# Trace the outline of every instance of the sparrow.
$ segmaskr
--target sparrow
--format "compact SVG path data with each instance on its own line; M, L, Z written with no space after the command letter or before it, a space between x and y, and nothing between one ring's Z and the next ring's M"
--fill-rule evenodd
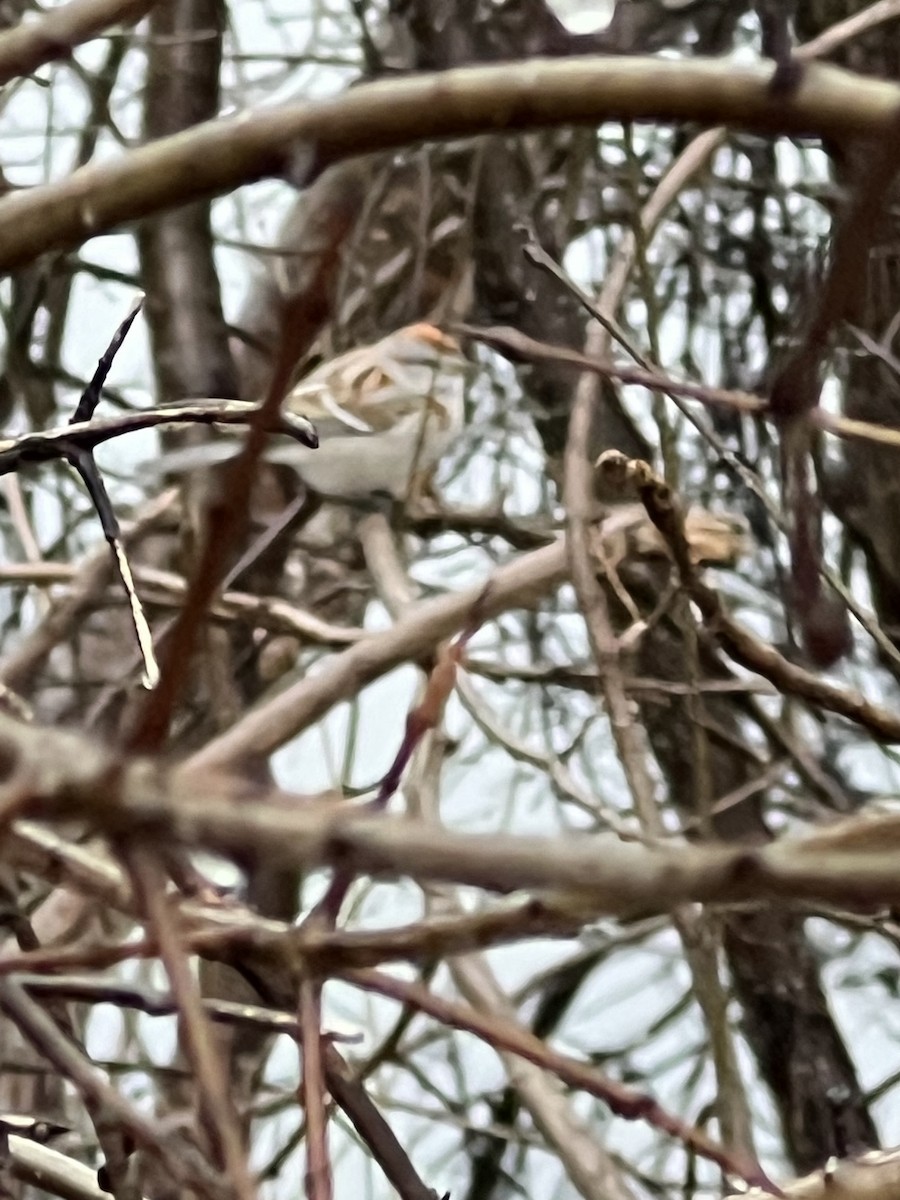
M325 362L299 381L284 400L283 412L312 421L320 441L316 450L292 440L272 438L265 455L267 461L287 464L296 470L307 486L324 497L352 499L381 493L400 499L409 495L421 480L426 479L463 428L465 387L473 369L456 340L427 323L422 322L399 329L374 344L357 348ZM229 437L163 455L159 468L172 474L222 461L236 453L233 428Z

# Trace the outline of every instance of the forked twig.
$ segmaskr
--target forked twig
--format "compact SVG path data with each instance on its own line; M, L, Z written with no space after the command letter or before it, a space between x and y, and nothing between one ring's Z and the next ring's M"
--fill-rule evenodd
M99 517L104 536L110 547L113 565L127 596L143 669L143 683L149 690L155 687L160 677L152 637L134 582L133 574L123 544L120 525L94 457L96 446L123 434L166 424L192 423L213 424L251 424L260 418L260 406L248 402L228 401L199 403L126 414L95 422L94 413L102 394L102 389L115 357L143 304L143 296L139 296L113 336L67 425L47 431L31 432L15 438L0 439L0 476L20 469L23 465L61 459L66 460L82 479ZM267 429L290 436L308 446L318 444L312 426L302 417L277 413L270 416L264 423Z
M101 475L95 461L92 447L72 446L63 455L83 481L99 518L104 535L109 544L114 566L128 598L131 618L143 662L142 684L149 689L154 688L160 676L154 652L151 632L135 587L132 573L123 544L120 526ZM143 304L144 295L139 295L116 331L107 349L101 357L92 378L83 391L69 425L91 420L101 395L101 391L116 354Z

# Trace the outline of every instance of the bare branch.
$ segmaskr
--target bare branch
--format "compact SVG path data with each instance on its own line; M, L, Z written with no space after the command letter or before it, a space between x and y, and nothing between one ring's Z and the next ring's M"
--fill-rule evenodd
M15 795L24 811L50 819L70 820L79 814L112 836L163 837L241 857L261 854L269 865L338 866L359 873L398 875L467 884L501 892L529 889L561 890L583 898L584 912L624 915L661 912L690 900L720 903L779 896L867 906L897 902L900 892L894 846L900 843L900 818L892 815L849 820L806 839L789 839L762 847L629 842L608 834L547 838L460 834L445 829L436 840L433 827L331 803L304 804L303 798L239 805L222 796L223 777L171 768L140 758L130 760L76 735L21 724L0 714L0 735L8 774L0 790L0 809ZM248 785L234 781L235 795Z
M78 449L88 450L119 436L168 424L217 424L247 426L260 410L258 404L243 401L209 400L190 404L146 410L71 424L51 430L30 432L15 438L0 439L0 475L21 469L25 465L63 458ZM312 426L303 418L288 413L279 415L272 423L271 431L289 436L307 446L315 446L317 442Z
M699 1130L666 1111L651 1096L637 1092L603 1076L598 1070L548 1048L543 1041L524 1029L518 1028L502 1015L489 1015L439 997L422 986L377 971L350 971L342 973L343 977L357 986L408 1003L438 1019L441 1024L466 1030L484 1039L496 1049L508 1050L555 1074L567 1084L587 1091L604 1101L614 1113L628 1120L644 1120L656 1126L697 1153L715 1162L725 1171L753 1185L771 1185L759 1167L715 1143Z
M189 760L190 767L201 768L229 763L252 753L269 754L343 699L356 694L364 684L379 677L401 662L416 660L432 652L438 643L453 635L465 624L484 590L481 585L416 605L410 613L385 632L373 635L332 659L326 671L305 679L243 716L234 727L208 743ZM565 553L561 541L522 557L493 573L484 606L484 618L490 619L512 607L530 606L539 601L565 578Z
M37 20L26 20L13 29L0 35L0 87L16 77L30 74L45 63L67 58L77 46L99 35L114 25L130 25L138 21L150 11L156 0L72 0L68 4L47 12Z
M217 195L267 176L286 176L302 187L329 165L357 155L428 140L444 140L480 134L616 120L721 123L749 131L830 137L877 136L892 125L900 96L897 86L817 63L807 66L801 86L786 96L772 92L769 65L741 66L720 60L598 57L471 67L360 86L333 100L211 121L132 151L113 162L83 167L64 180L8 196L0 202L0 270L8 271L51 249L67 249L119 225L172 206Z

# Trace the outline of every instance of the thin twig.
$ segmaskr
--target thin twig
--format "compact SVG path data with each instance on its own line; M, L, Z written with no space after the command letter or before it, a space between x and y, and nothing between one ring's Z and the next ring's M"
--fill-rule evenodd
M327 1119L325 1100L326 1085L322 1057L321 1020L321 983L308 978L301 981L300 987L298 1021L301 1031L302 1095L306 1116L306 1160L305 1187L308 1200L333 1200L333 1183L328 1144Z
M104 548L90 554L77 569L67 596L53 603L46 617L16 646L11 649L0 663L0 676L10 687L22 689L33 686L35 677L54 648L69 634L76 623L99 599L111 579L111 558ZM150 533L167 514L176 498L175 489L169 489L153 500L130 528L126 527L124 538L128 544Z
M13 977L2 977L0 981L0 1008L15 1024L23 1035L62 1075L70 1080L89 1106L95 1121L104 1119L128 1131L136 1141L160 1159L173 1180L187 1187L195 1187L212 1200L218 1200L220 1181L214 1180L196 1155L189 1154L187 1145L183 1143L176 1147L171 1138L161 1137L158 1123L144 1117L107 1082L89 1060L61 1032L45 1009L29 996L22 986Z
M123 542L119 523L91 448L74 444L65 453L65 458L82 479L97 513L112 556L113 563L129 602L131 618L143 664L143 685L149 689L155 687L159 677L151 633L137 592ZM102 388L117 353L142 306L144 297L139 295L116 331L107 349L101 357L92 378L83 391L69 425L90 422L101 397Z
M419 660L432 653L437 644L456 633L466 623L485 588L480 585L416 604L393 628L371 635L330 660L326 669L284 690L278 696L244 715L232 728L210 742L187 761L191 770L233 762L248 754L268 754L348 696L358 694L361 687L402 662ZM559 543L531 552L502 567L491 575L483 612L486 621L511 607L532 605L545 596L565 578L566 570L564 545Z
M218 1164L225 1169L238 1200L254 1200L255 1193L242 1143L238 1118L233 1105L226 1071L211 1034L211 1026L190 968L186 950L181 943L166 889L166 876L156 856L139 849L124 847L124 856L133 885L136 902L154 933L178 1009L179 1025L184 1045L196 1080L200 1112Z
M726 1172L771 1192L778 1191L759 1166L751 1159L731 1152L708 1137L700 1130L667 1111L648 1094L635 1091L604 1076L595 1068L552 1050L540 1038L503 1020L441 997L419 984L377 971L344 971L340 976L358 987L409 1004L433 1017L443 1025L473 1033L495 1048L510 1051L558 1076L566 1084L586 1091L602 1100L615 1114L628 1120L643 1120L680 1141L688 1148L715 1163Z

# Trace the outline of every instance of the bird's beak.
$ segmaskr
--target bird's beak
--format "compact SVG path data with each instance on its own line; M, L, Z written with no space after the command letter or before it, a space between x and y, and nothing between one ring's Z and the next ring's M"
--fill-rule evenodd
M317 449L319 445L319 439L314 425L305 417L289 412L283 412L281 415L284 422L282 432L292 437L308 448Z

